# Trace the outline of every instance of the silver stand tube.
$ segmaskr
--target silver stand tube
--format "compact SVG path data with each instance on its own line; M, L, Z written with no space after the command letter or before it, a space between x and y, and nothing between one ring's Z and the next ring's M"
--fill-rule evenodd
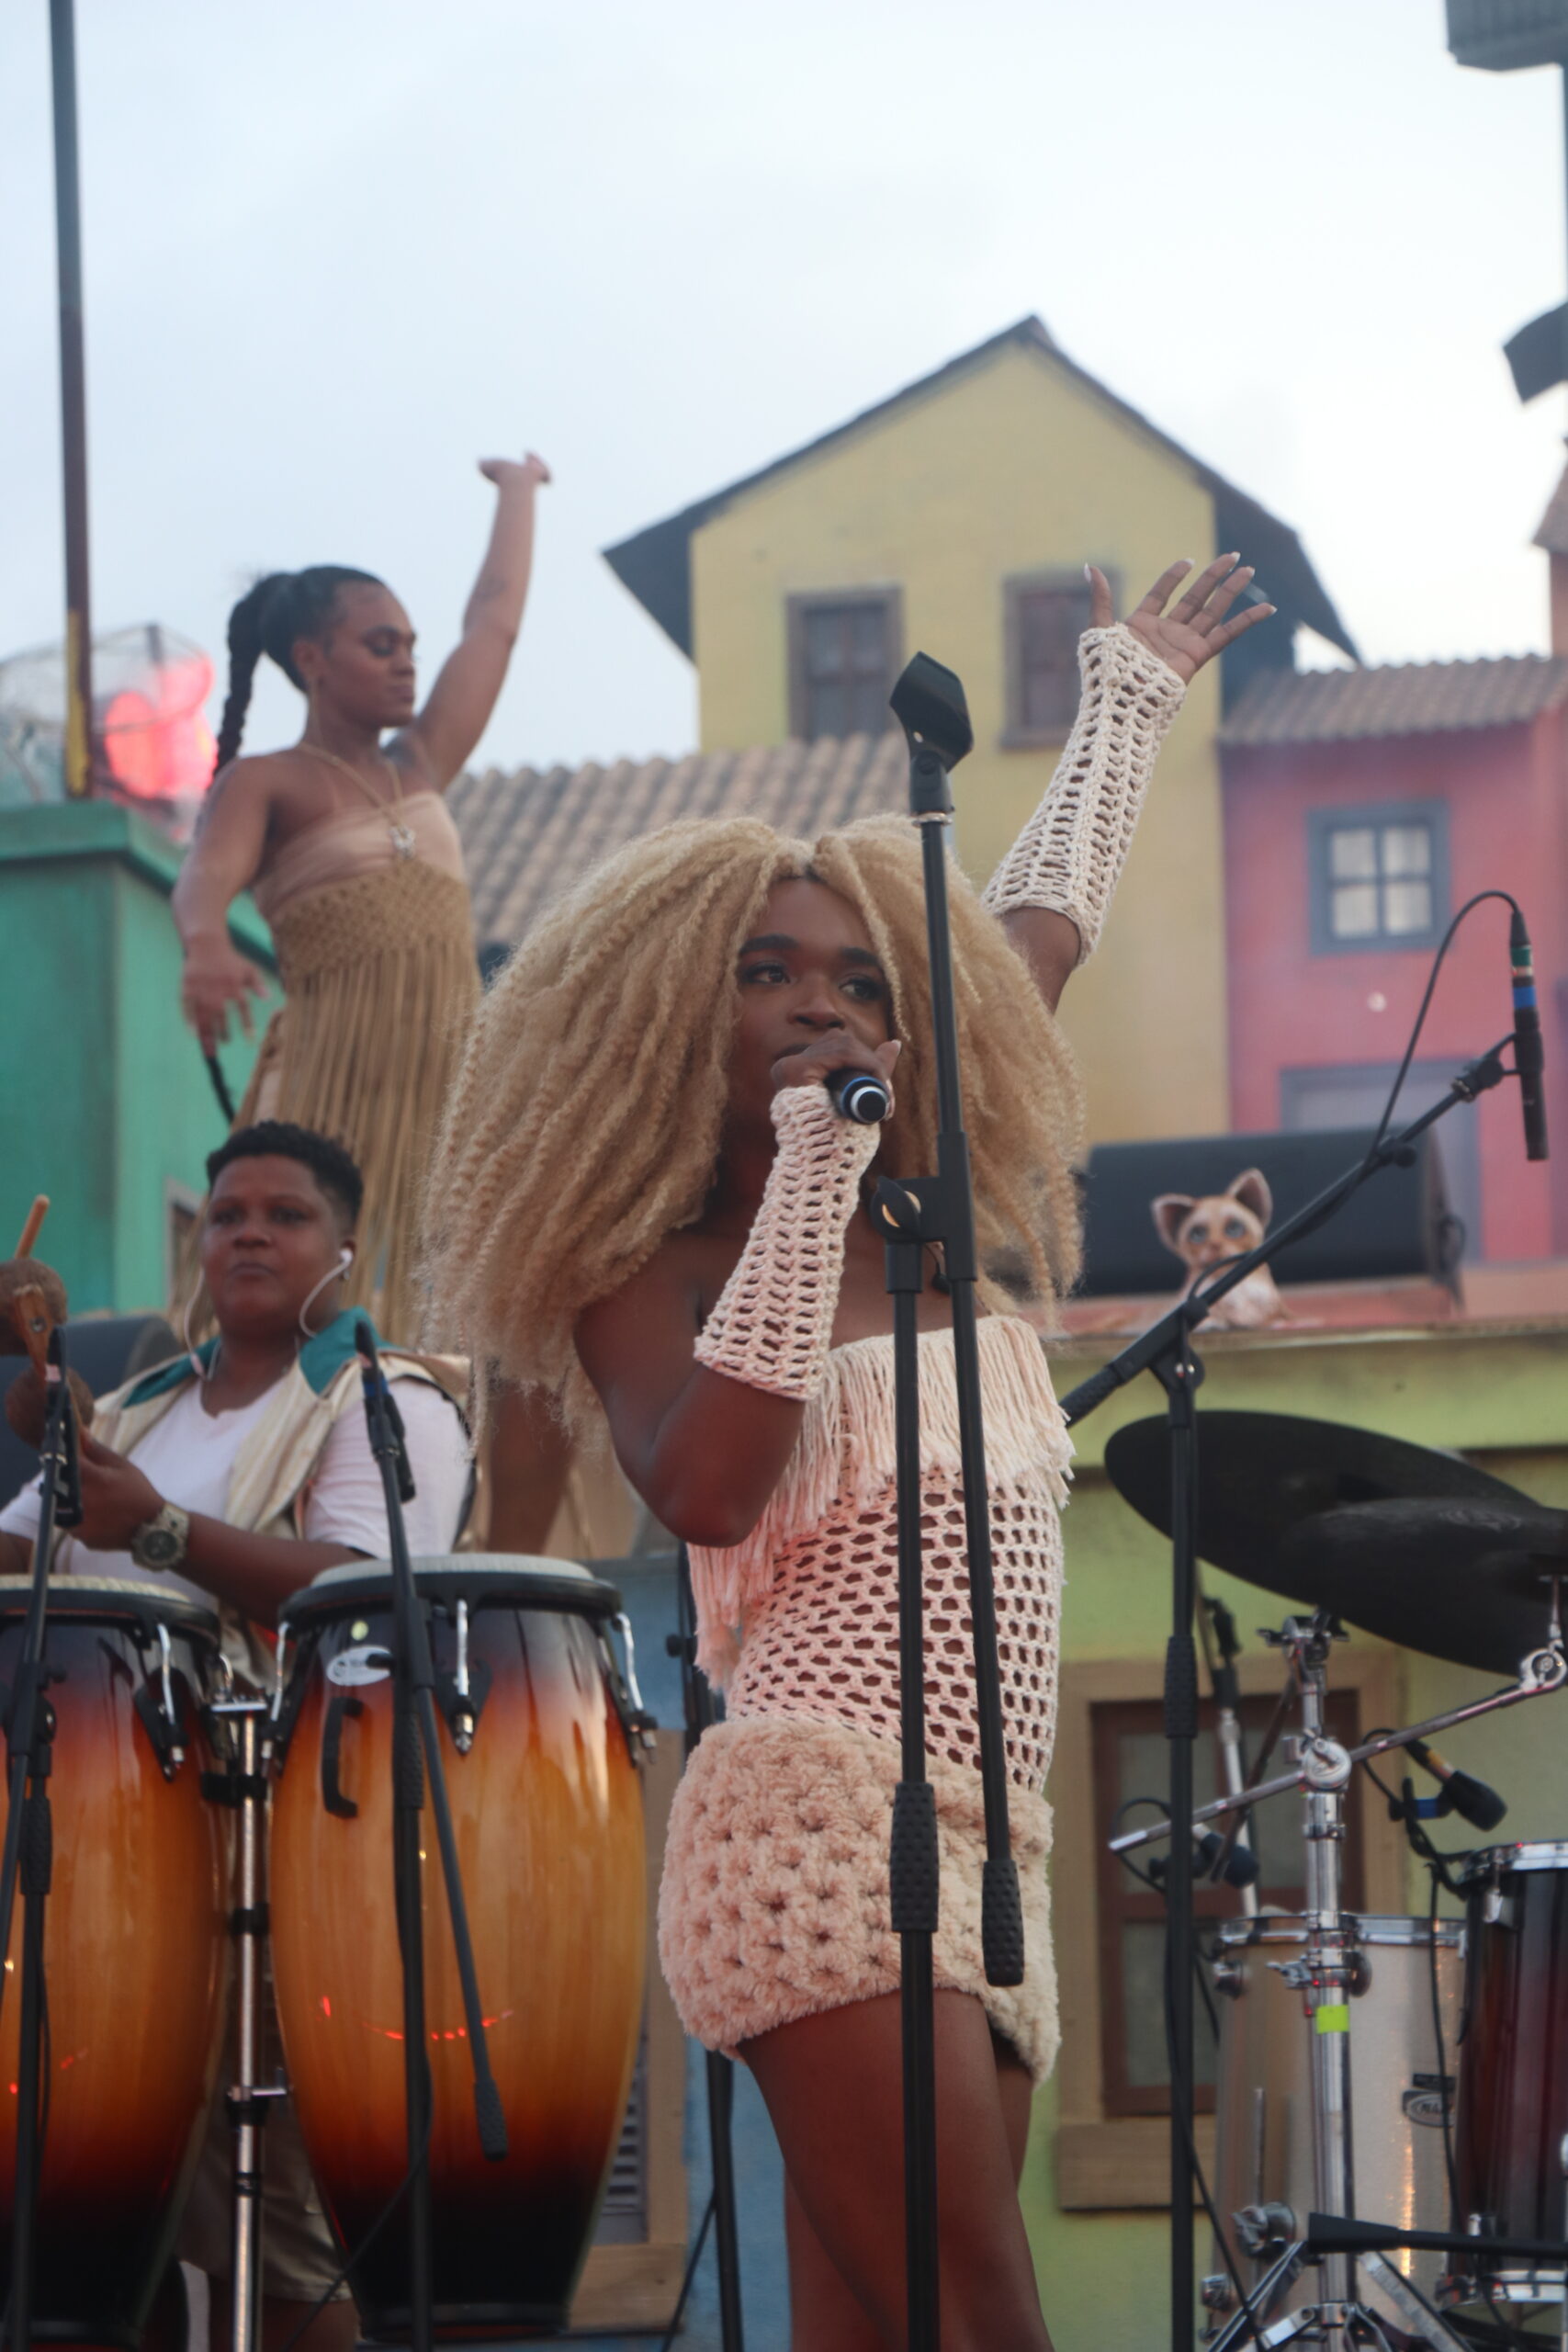
M1217 1734L1224 1790L1231 1797L1240 1797L1246 1785L1240 1721L1231 1707L1223 1705L1218 1710ZM1238 1889L1243 1914L1256 1917L1259 1905L1256 1883ZM1244 1815L1235 1841L1237 1848L1253 1846L1253 1835L1250 1810Z
M271 1742L263 1738L260 1719L271 1712L265 1701L221 1702L214 1712L231 1720L234 1730L237 1784L233 1798L238 1815L237 1899L231 1923L237 1947L236 2070L227 2100L234 2134L231 2352L259 2352L262 2303L262 2204L264 2182L264 2131L269 2098L276 2095L260 2080L263 2063L263 1970L266 1934L266 1915L263 1876L265 1800L262 1768Z
M1325 1735L1325 1706L1329 1635L1322 1623L1290 1621L1284 1643L1294 1659L1302 1694L1301 1772L1304 1792L1306 1948L1298 1968L1311 2036L1315 2209L1325 2215L1350 2217L1355 2211L1353 2157L1350 2132L1349 2011L1352 1967L1350 1930L1341 1907L1341 1847L1344 1836L1343 1792L1352 1771L1346 1750ZM1350 2301L1353 2274L1351 2257L1338 2253L1323 2258L1321 2305L1344 2309ZM1330 2322L1324 2341L1348 2352L1349 2335Z

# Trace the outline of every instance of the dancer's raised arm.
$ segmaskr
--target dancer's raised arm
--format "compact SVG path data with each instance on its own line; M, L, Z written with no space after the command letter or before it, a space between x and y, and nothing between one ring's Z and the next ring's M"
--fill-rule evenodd
M1082 695L1075 723L1045 796L984 893L1028 966L1047 1006L1055 1012L1070 973L1093 952L1132 840L1160 744L1192 678L1204 664L1276 608L1259 603L1227 619L1229 609L1254 574L1229 552L1201 571L1168 613L1164 608L1191 568L1184 559L1169 566L1123 624L1116 624L1109 582L1096 567L1086 566L1091 591L1091 626L1079 642Z
M552 479L546 461L531 452L520 463L500 458L481 461L480 471L497 487L498 499L489 546L464 614L462 639L443 665L423 708L402 738L415 748L428 781L443 791L459 772L479 741L500 695L522 621L532 566L536 491Z

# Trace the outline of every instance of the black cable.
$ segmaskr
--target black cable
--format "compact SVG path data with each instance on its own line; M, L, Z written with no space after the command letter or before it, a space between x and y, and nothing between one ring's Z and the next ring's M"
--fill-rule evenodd
M678 2299L668 2330L660 2347L660 2352L671 2352L707 2233L716 2215L716 2191L710 2197L686 2267Z
M348 2279L351 2272L363 2261L405 2198L430 2153L433 2110L427 2110L426 2131L421 2145L387 2203L350 2253L340 2268L283 2345L281 2352L295 2352L300 2341Z
M1204 2210L1255 2344L1262 2344L1262 2326L1219 2219L1200 2157L1192 2127L1190 2098L1179 2095L1185 2087L1179 2083L1176 2057L1176 2020L1169 1964L1169 1948L1168 1939L1162 1970L1168 2064L1170 2073L1173 2110L1179 2119L1190 2166ZM1172 2215L1172 2228L1181 2226L1176 2215Z
M1520 911L1517 902L1508 892L1489 888L1474 895L1454 915L1437 950L1416 1021L1365 1165L1369 1167L1388 1131L1395 1106L1414 1058L1446 954L1461 922L1477 906L1492 899L1506 903L1517 916Z
M223 1116L231 1128L235 1117L236 1107L216 1052L205 1053L204 1057L211 1085Z

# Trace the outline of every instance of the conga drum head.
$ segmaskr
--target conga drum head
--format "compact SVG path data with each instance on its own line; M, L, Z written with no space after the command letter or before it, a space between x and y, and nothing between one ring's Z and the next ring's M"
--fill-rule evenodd
M217 1611L152 1583L131 1579L93 1578L73 1575L51 1577L48 1589L48 1611L51 1621L117 1621L164 1628L202 1637L208 1644L217 1644L221 1623ZM26 1616L32 1588L31 1576L0 1575L0 1622Z
M1538 1841L1481 1849L1468 1857L1462 1874L1468 1899L1467 2029L1461 2053L1456 2128L1456 2168L1461 2227L1477 2241L1476 2267L1489 2278L1517 2290L1514 2300L1534 2301L1532 2274L1513 2261L1486 2260L1486 2238L1561 2239L1564 2194L1561 2152L1568 2123L1568 1841ZM1561 2289L1561 2272L1548 2281L1553 2300Z
M44 2341L132 2347L168 2261L203 2139L220 2057L228 1971L226 1818L202 1793L202 1771L212 1763L202 1711L217 1693L220 1620L215 1611L143 1581L62 1577L48 1586L44 1655L55 1725L47 1788L56 1862L44 1909L44 1972L48 2007L47 2119L35 2235L34 2335ZM0 2080L17 2081L24 1904L17 1898L0 2020ZM31 1577L0 1577L0 1685L15 1687L32 1586ZM9 2294L17 2113L15 2098L0 2137L0 2299Z
M451 1608L457 1601L501 1603L568 1611L603 1622L615 1618L623 1605L617 1590L578 1564L551 1558L477 1554L415 1558L412 1563L418 1596ZM296 1635L354 1607L392 1605L391 1567L380 1562L353 1562L328 1568L289 1599L282 1614L288 1630Z
M507 2124L506 2160L487 2162L477 2140L467 2025L428 1801L420 1839L426 2022L434 2097L431 2155L435 2324L443 2338L558 2330L564 2324L618 2141L642 2020L647 1895L640 1788L606 1653L604 1629L621 1606L614 1589L572 1563L489 1555L415 1561L415 1583L430 1631L445 1773L464 1878L488 2047ZM352 2253L398 2189L406 2167L401 1972L393 1908L392 1578L381 1564L344 1564L292 1598L283 1629L293 1650L278 1716L284 1753L272 1813L271 1893L276 1995L299 2121L326 2208L345 2251ZM406 2231L384 2230L351 2273L367 2335L397 2338L410 2329Z

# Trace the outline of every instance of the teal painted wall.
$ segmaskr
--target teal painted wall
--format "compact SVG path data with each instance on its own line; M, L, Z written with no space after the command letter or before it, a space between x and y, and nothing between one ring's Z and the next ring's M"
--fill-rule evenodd
M200 1193L205 1159L225 1132L199 1051L178 1012L180 949L168 905L180 853L132 811L98 802L0 812L0 970L6 1017L0 1024L0 1251L10 1247L36 1192L52 1200L41 1250L65 1279L73 1311L160 1309L164 1304L166 1189L171 1181ZM271 965L269 935L247 902L240 904L232 929L243 951ZM229 1046L222 1059L237 1098L254 1058L254 1045Z
M1568 1507L1568 1323L1542 1321L1529 1325L1456 1325L1410 1332L1280 1331L1203 1337L1199 1344L1208 1370L1199 1408L1280 1412L1376 1429L1419 1444L1460 1452L1542 1502ZM1055 2082L1037 2096L1021 2197L1055 2352L1146 2352L1167 2340L1168 2217L1163 2210L1064 2211L1055 2199L1054 2145L1060 2103ZM1122 1502L1103 1475L1103 1446L1116 1426L1160 1413L1162 1396L1146 1378L1119 1393L1075 1431L1078 1474L1065 1521L1064 1660L1161 1658L1169 1619L1168 1546ZM1558 1692L1442 1736L1441 1750L1506 1795L1510 1810L1499 1838L1568 1838L1568 1693ZM1498 1689L1499 1679L1399 1651L1400 1722L1412 1722ZM1255 1628L1280 1622L1288 1605L1258 1589L1205 1568L1205 1586L1233 1610L1248 1655L1260 1652ZM1077 1341L1052 1349L1053 1381L1062 1395L1111 1352L1105 1341ZM1450 1850L1487 1841L1453 1820L1438 1824L1435 1841ZM1426 1913L1429 1882L1413 1862L1405 1895L1411 1913ZM1053 1895L1060 1928L1064 1905L1094 1901L1094 1890L1056 1883ZM1198 2272L1210 2268L1207 2224L1197 2239ZM1055 1779L1046 1791L1060 1814L1070 1794ZM1419 1591L1411 1593L1413 1623L1419 1623Z

